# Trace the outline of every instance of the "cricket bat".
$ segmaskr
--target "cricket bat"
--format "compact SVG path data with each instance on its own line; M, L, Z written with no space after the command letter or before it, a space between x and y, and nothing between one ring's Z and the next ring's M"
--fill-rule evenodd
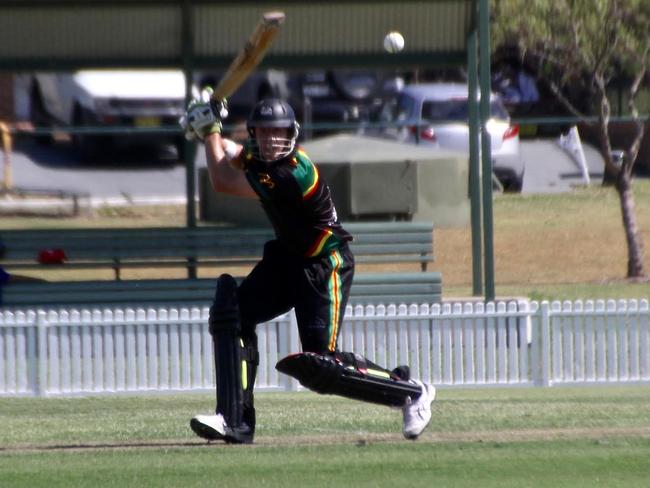
M220 100L228 97L240 86L257 66L276 37L285 18L284 12L276 11L264 13L251 35L242 49L230 65L228 69L219 82L212 95L212 100Z

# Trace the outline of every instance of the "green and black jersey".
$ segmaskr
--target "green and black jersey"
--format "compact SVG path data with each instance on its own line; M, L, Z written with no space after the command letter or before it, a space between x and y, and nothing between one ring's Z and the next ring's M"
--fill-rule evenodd
M258 195L264 209L273 225L278 241L289 250L305 257L318 257L339 248L343 243L352 239L351 235L344 230L338 220L336 210L332 200L329 187L320 175L317 168L302 149L298 148L288 156L272 163L267 163L254 159L250 150L245 147L245 172L247 180Z

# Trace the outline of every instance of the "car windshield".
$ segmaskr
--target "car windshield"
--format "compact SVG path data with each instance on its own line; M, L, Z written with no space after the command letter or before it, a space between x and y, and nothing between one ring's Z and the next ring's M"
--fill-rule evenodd
M456 122L467 122L469 119L469 106L466 99L455 99L453 100L425 101L422 105L422 119L431 122L451 121ZM490 114L494 119L508 120L508 114L502 104L497 100L490 101Z
M422 107L422 120L430 122L451 121L458 121L467 122L469 118L468 115L468 105L466 99L458 98L460 99L454 99L434 101L424 101ZM416 106L416 101L410 96L403 94L396 99L389 100L383 106L378 118L382 122L403 122L415 118ZM490 106L491 116L496 119L503 120L508 120L508 114L500 100L496 99L491 101Z
M422 120L431 122L450 121L466 122L469 120L467 99L451 99L453 100L435 101L425 101L422 106ZM490 102L490 108L491 116L496 119L507 120L508 116L506 111L501 103L497 99Z

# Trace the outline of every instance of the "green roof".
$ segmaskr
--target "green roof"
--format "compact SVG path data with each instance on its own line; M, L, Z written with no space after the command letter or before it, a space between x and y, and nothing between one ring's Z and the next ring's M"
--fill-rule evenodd
M198 69L226 67L241 48L264 11L281 10L286 13L286 20L279 36L264 60L264 65L280 68L399 66L454 65L466 63L467 33L475 27L476 0L428 0L356 1L352 0L310 1L270 1L142 0L0 0L0 69L48 69L65 70L86 67L182 67L188 64ZM402 53L390 55L383 50L382 39L391 30L401 31L407 41Z

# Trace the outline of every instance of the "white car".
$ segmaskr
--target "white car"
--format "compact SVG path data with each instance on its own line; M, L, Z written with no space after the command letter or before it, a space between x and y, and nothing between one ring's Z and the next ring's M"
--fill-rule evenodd
M396 98L386 103L382 108L379 119L383 127L380 131L382 135L402 141L439 148L469 152L468 101L468 88L466 84L458 83L425 83L405 86ZM506 190L521 191L525 166L521 156L518 125L511 124L508 113L497 95L492 94L490 102L491 117L488 122L488 130L490 134L493 171Z
M84 70L72 73L36 73L31 78L29 88L31 120L36 127L52 127L57 125L81 127L127 127L136 129L128 134L99 135L88 133L72 133L72 141L81 153L94 152L104 141L129 142L144 140L173 143L179 148L183 137L175 132L160 134L144 134L137 129L158 128L164 126L176 126L179 118L185 111L185 77L181 70Z

